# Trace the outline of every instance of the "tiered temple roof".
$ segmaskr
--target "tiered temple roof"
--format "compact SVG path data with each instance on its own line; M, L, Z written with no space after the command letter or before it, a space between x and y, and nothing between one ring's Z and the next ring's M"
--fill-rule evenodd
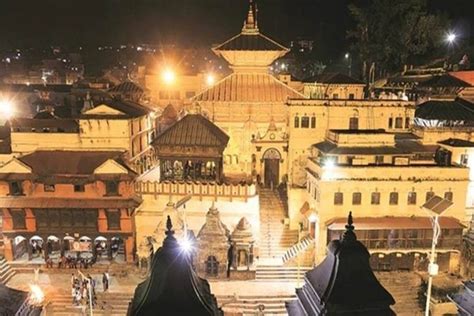
M395 302L392 296L379 282L373 273L369 263L370 254L363 244L357 240L354 230L351 212L350 212L346 229L341 239L332 241L328 246L328 256L316 267L305 274L305 285L300 289L296 289L297 300L287 303L287 309L290 316L317 315L368 315L379 316L396 314L390 308Z

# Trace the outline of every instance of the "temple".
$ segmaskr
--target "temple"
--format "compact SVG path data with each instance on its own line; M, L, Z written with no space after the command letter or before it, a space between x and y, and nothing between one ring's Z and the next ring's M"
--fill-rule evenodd
M128 316L152 316L162 313L168 315L183 316L187 315L206 316L221 316L223 313L218 306L215 298L210 291L209 283L205 280L197 276L192 267L190 255L184 250L180 246L177 240L174 236L171 219L168 216L167 223L166 237L161 248L154 254L152 263L150 276L143 282L138 285L128 311Z
M305 285L301 288L296 290L297 300L287 303L287 309L290 316L321 315L396 315L389 306L395 304L393 297L379 282L373 273L369 263L370 254L365 246L357 240L353 224L352 213L350 211L345 231L339 240L333 240L328 246L328 255L321 263L305 275Z
M152 142L160 162L160 180L202 180L223 181L223 152L230 138L215 125L200 114L189 114L162 133Z

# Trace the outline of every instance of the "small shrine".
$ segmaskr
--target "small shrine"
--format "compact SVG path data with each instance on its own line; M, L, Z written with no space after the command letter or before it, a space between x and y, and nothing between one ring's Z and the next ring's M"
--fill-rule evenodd
M218 306L215 296L211 293L209 284L206 280L199 277L194 271L192 267L190 255L186 250L182 248L175 237L170 217L168 217L166 227L166 237L163 242L163 246L153 255L153 260L149 277L143 282L138 285L136 289L128 310L127 316L152 316L159 315L182 316L188 315L203 316L223 316L223 312Z
M229 238L229 232L225 226L221 221L218 209L213 204L206 215L206 222L202 227L197 236L197 256L195 262L196 269L199 275L206 278L227 278L228 262Z
M223 152L227 145L230 137L218 127L206 118L200 114L188 114L163 132L153 141L153 145L160 163L160 181L215 181L219 182L223 181Z
M248 279L254 279L256 267L254 262L255 252L254 246L255 242L252 231L252 227L246 218L242 217L231 236L232 246L232 263L231 278Z
M327 257L317 266L305 274L305 283L302 288L296 290L297 300L285 303L289 316L318 315L344 315L391 316L395 314L389 305L396 304L391 294L379 283L372 270L369 263L370 254L365 246L357 240L354 230L352 215L350 211L346 228L340 240L334 240L329 243Z

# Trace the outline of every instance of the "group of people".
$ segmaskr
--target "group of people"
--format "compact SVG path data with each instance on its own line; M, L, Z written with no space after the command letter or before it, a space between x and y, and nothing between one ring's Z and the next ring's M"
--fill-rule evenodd
M81 280L73 273L71 277L71 289L72 301L75 306L86 306L92 302L92 307L95 307L97 303L96 288L96 280L89 274ZM110 278L108 272L102 273L102 281L103 291L106 292L109 287Z
M92 266L95 262L94 258L86 258L76 257L76 258L69 256L71 255L66 256L62 255L57 262L57 267L59 268L82 269L86 269ZM51 257L46 260L46 267L49 268L53 268L54 266L54 262L52 258Z

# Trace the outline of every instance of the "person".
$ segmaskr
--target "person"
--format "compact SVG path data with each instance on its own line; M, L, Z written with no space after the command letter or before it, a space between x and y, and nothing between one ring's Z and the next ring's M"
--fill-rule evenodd
M76 283L76 278L74 273L72 273L71 276L71 286L74 290Z
M228 257L227 274L227 278L231 277L230 276L230 273L233 261L234 251L234 245L232 242L228 250Z
M109 280L108 273L106 272L104 272L102 278L103 290L105 293L108 289L109 284Z
M53 261L51 257L49 257L46 262L46 267L49 268L53 268Z

